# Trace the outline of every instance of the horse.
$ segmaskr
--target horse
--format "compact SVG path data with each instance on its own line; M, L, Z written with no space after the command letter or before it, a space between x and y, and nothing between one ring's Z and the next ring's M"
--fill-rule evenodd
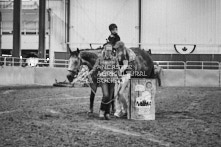
M88 51L81 51L78 49L75 51L71 51L70 49L70 55L68 68L69 74L68 73L67 77L70 83L71 82L72 82L74 78L76 78L80 69L81 65L87 65L90 71L92 69L98 57L98 55L96 53ZM97 90L98 85L97 80L97 72L96 72L91 75L93 83L90 83L91 90L90 97L90 104L89 113L93 113L94 98Z
M77 76L80 69L81 65L87 65L89 68L90 71L93 67L98 57L97 53L92 52L88 51L81 51L78 49L75 51L71 51L70 49L70 54L68 70L70 72L67 76L69 82L72 82L75 77ZM141 50L140 48L132 48L132 49L136 55L136 58L133 66L135 67L134 69L135 71L142 72L148 74L144 77L141 78L153 78L154 74L154 68L153 61L150 56L145 50ZM90 104L89 113L93 113L93 109L95 93L96 93L98 85L97 80L97 72L95 72L91 75L93 83L90 83L91 90L90 97ZM129 56L127 53L121 56L125 56L125 58L129 58ZM112 110L114 109L113 102L112 104ZM131 76L134 77L140 77L138 76ZM118 54L120 51L121 50L118 50Z

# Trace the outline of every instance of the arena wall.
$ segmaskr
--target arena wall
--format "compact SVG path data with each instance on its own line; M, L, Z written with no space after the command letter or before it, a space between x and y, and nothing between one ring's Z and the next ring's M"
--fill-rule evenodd
M30 85L34 84L51 85L54 83L55 83L55 79L60 82L66 80L66 76L68 72L67 69L63 68L38 68L24 67L26 68L18 67L4 67L0 69L0 85Z
M218 87L220 86L220 82L219 78L220 80L219 70L202 70L192 69L190 70L186 70L186 86L191 87Z
M185 86L185 70L181 70L175 69L177 70L168 69L166 69L162 71L161 78L162 82L162 86L166 87L170 87Z
M0 67L0 85L27 85L34 84L34 70L33 68L25 67L27 68L15 67L11 67L7 66L5 67Z
M50 68L47 67L43 68L34 68L35 72L33 73L35 74L34 77L34 83L37 84L49 85L53 85L53 82L54 84L56 79L58 82L62 82L66 80L66 76L68 73L67 69L65 68Z
M219 70L211 70L193 69L186 69L181 70L175 69L164 69L161 74L162 84L163 87L184 87L182 86L191 87L220 87L221 85L220 80L221 74Z
M47 67L43 68L19 67L3 67L1 68L0 69L0 85L30 85L34 84L45 85L52 85L57 80L58 82L67 81L66 76L68 72L66 68L51 68ZM220 87L221 85L220 81L221 73L219 70L213 70L191 69L164 69L161 74L162 84L163 87L185 87L183 86L192 87Z

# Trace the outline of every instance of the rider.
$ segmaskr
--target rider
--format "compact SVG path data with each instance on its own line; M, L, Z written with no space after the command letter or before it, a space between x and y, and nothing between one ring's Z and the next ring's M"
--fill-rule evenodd
M124 94L126 90L127 85L128 87L129 80L131 77L131 71L134 71L134 64L136 56L136 54L130 49L125 47L124 43L122 41L118 41L115 46L117 54L117 56L118 60L121 67L119 72L123 74L122 78L122 82L117 86L116 90L115 95L118 96L115 101L116 109L116 113L115 111L114 116L118 117L125 116L127 113L127 100L124 95ZM119 53L120 48L123 52ZM123 57L125 58L122 58Z
M118 28L116 24L111 24L109 25L109 29L111 33L111 34L108 38L108 42L112 44L113 47L116 43L116 42L120 41L120 36L118 34Z
M112 45L109 43L104 46L104 49L101 56L97 59L95 64L93 68L90 72L90 74L91 74L98 70L98 77L97 82L99 82L101 86L102 90L103 96L101 103L99 115L100 118L104 118L108 120L110 119L110 103L112 102L111 100L113 96L114 89L115 83L118 77L118 73L117 72L119 71L118 66L119 68L118 60L113 56L112 55Z

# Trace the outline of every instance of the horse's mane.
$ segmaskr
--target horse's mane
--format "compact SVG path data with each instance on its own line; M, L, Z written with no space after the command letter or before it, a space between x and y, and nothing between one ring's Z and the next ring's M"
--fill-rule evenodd
M98 50L88 49L84 49L82 50L78 50L70 52L70 57L79 57L84 60L82 64L89 65L87 66L91 69L95 63L98 57L99 52Z
M154 66L153 61L148 51L145 50L140 48L131 48L137 56L140 56L144 59L142 60L146 60L146 64L147 63L151 64L149 65L151 70L149 74L148 78L154 78Z
M89 62L91 62L93 60L98 58L98 55L94 52L85 51L81 51L80 53L80 57L85 60Z
M128 48L130 49L138 56L142 56L143 59L147 59L147 55L150 59L151 58L149 53L143 49L139 48L131 47L132 48ZM128 61L129 58L129 55L127 51L125 57ZM126 50L125 46L124 49L125 50Z
M76 56L81 55L79 56L83 59L88 61L89 59L93 58L97 58L98 56L96 55L100 53L98 52L102 52L100 50L96 49L97 50L93 49L82 49L78 51L72 51L70 54L70 56ZM81 52L80 53L79 55L79 52Z
M147 60L147 59L151 58L149 53L145 50L140 48L129 48L137 55L143 56L142 57L142 58ZM150 58L147 58L148 57Z
M82 51L93 51L91 52L96 51L94 52L102 50L104 48L98 48L94 49L88 48L84 48L86 49L79 49Z

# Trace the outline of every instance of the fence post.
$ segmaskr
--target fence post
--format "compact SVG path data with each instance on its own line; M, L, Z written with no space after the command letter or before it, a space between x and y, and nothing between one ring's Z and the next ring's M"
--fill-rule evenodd
M186 87L186 76L187 64L188 63L184 62L184 87Z
M204 68L203 69L204 63L203 65L204 62L202 60L202 71Z
M221 87L221 63L219 63L219 87Z
M4 66L6 66L6 56L4 59Z
M22 67L22 58L20 58L19 62L20 60L20 67Z
M14 56L12 59L12 66L16 66L14 64Z

